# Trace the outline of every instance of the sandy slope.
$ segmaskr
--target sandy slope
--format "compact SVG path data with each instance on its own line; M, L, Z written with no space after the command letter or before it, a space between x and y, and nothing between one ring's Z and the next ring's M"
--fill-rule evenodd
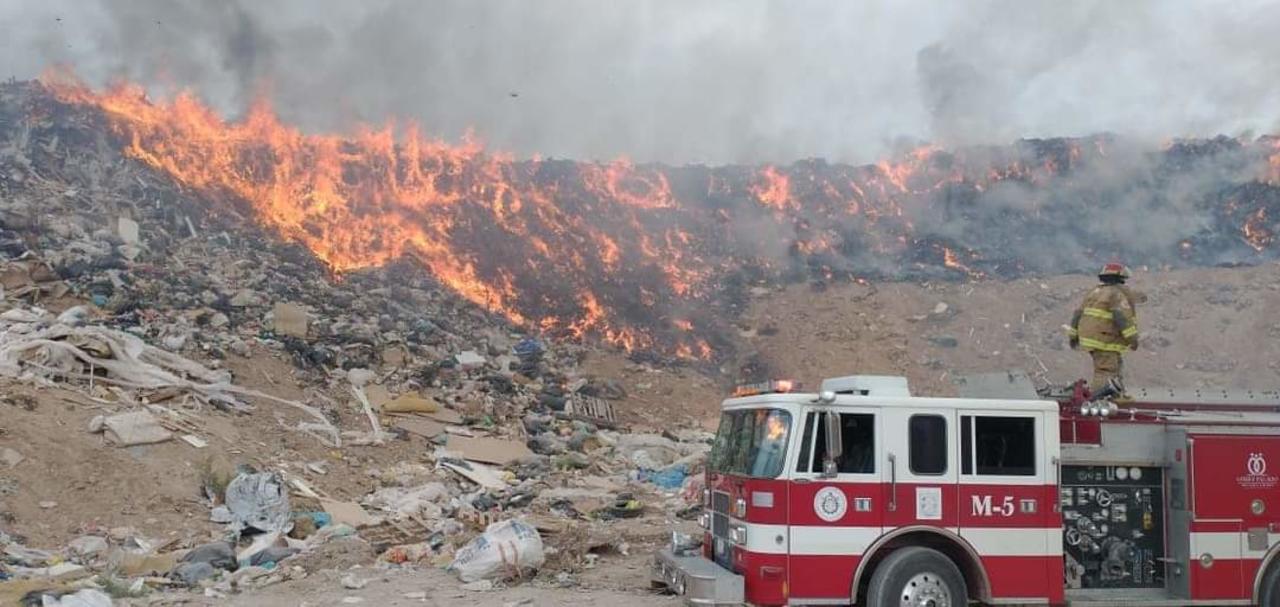
M1090 373L1087 355L1067 349L1062 329L1084 292L1096 281L1090 276L1065 276L1048 278L966 283L845 285L819 291L801 285L758 298L742 322L744 339L776 375L817 383L822 377L858 373L906 374L917 392L948 393L954 373L1022 369L1044 381L1067 382ZM1126 358L1128 383L1132 386L1208 387L1246 389L1280 389L1280 266L1274 263L1256 267L1139 272L1132 285L1150 295L1150 301L1138 308L1143 347ZM943 314L931 314L940 302L948 306ZM956 339L955 347L940 345L948 337Z

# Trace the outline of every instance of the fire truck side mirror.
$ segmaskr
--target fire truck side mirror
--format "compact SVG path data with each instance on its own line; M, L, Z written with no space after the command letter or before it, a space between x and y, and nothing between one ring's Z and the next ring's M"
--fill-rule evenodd
M823 477L834 477L838 470L836 462L843 452L842 436L840 418L839 413L829 411L824 413L825 439L827 450L823 463Z

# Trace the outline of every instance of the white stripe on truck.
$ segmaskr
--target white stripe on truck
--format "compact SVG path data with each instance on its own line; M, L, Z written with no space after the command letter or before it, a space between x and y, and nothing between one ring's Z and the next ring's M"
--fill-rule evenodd
M882 529L874 527L825 526L796 526L730 523L731 526L744 525L747 529L747 542L743 547L750 552L762 554L826 555L840 556L863 554L882 534ZM1056 556L1061 554L1062 530L1057 528L966 528L960 531L953 527L945 530L960 535L980 556L1025 556L1029 557Z

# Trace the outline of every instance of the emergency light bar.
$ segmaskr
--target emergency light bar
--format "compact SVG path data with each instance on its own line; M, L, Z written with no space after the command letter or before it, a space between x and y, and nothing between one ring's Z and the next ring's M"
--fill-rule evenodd
M801 388L801 384L795 381L782 379L784 380L771 380L764 382L751 383L738 385L732 392L732 397L742 397L768 393L786 393L797 391Z

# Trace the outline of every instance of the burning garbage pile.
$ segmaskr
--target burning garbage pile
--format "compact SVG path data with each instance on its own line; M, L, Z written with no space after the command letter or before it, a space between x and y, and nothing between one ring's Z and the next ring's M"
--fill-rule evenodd
M10 84L10 96L25 96L22 128L52 131L71 123L85 124L106 144L175 181L218 213L239 213L309 250L333 271L346 272L410 258L453 292L513 323L553 338L597 338L628 349L707 359L726 350L726 323L753 284L794 281L938 279L1081 271L1115 255L1138 265L1175 266L1252 263L1275 258L1280 206L1280 149L1275 138L1177 141L1155 147L1113 136L1022 141L1010 146L949 151L927 146L877 164L854 167L815 160L784 166L677 167L550 160L519 161L488 153L473 141L452 145L389 127L344 137L305 134L280 122L267 106L259 104L241 121L227 122L190 95L153 103L135 86L96 92L65 78L49 77L46 84Z
M25 416L64 415L75 422L60 430L59 443L94 454L128 452L130 470L150 459L200 467L182 537L167 529L59 518L71 494L41 501L36 515L14 515L11 502L60 480L14 481L14 472L53 469L39 443L6 440L0 485L0 603L111 604L110 600L189 588L214 598L304 577L335 551L360 564L405 570L446 566L478 589L541 575L562 586L603 555L629 551L632 542L660 541L643 522L669 516L696 517L698 473L709 440L705 433L677 431L667 436L631 435L616 404L628 394L616 378L588 374L580 367L585 345L547 340L440 287L440 279L411 257L368 268L348 268L340 275L301 244L285 242L237 205L207 204L162 171L121 155L90 114L45 115L48 100L28 85L0 86L0 377L7 393L0 406L22 406ZM61 548L44 550L23 532L50 519L80 535ZM525 560L513 566L493 557L498 544ZM343 592L356 592L367 580L357 572L341 582ZM227 438L227 423L253 436L248 444ZM199 464L217 453L233 459L234 467ZM280 358L288 369L255 368L257 361ZM23 422L7 413L0 435ZM109 519L117 504L95 496ZM656 371L644 362L631 362L636 374ZM359 483L342 470L357 466Z

